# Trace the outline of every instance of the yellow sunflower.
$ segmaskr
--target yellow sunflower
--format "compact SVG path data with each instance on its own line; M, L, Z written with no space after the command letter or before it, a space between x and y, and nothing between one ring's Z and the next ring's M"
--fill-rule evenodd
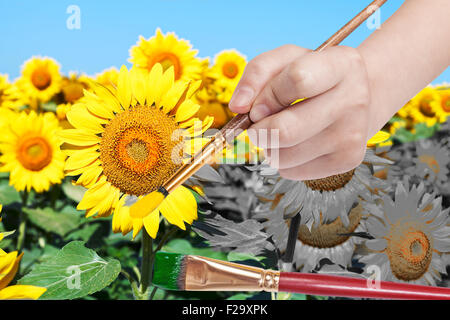
M7 253L0 248L0 300L11 299L31 299L36 300L48 289L29 285L17 285L7 286L14 278L18 270L19 266L23 254L22 252L19 256L17 251Z
M410 112L411 116L415 121L417 123L425 123L429 126L432 126L438 122L444 113L436 107L440 105L440 97L436 90L430 86L425 88L414 97L411 101L411 106Z
M78 74L71 72L68 77L64 77L61 82L61 96L63 103L68 103L73 104L81 98L83 97L83 90L88 89L89 87L89 79L86 75L80 74L82 75L76 75Z
M29 99L29 103L32 108L37 108L39 102L47 102L56 94L60 91L62 79L59 70L59 66L57 62L51 58L45 57L34 57L25 62L22 68L22 73L21 77L17 82L17 84L25 96Z
M440 119L441 122L445 122L450 115L450 88L446 87L448 88L444 88L436 90L440 97L440 101L435 101L432 103L437 104L434 107L442 112L442 116Z
M200 82L174 81L174 68L170 67L164 72L162 65L157 62L149 73L143 69L134 68L129 71L124 65L120 70L117 87L109 89L99 84L93 85L93 93L85 91L85 96L80 103L74 105L67 115L69 121L75 129L64 130L60 135L66 143L68 158L65 168L68 176L79 176L76 183L88 188L77 208L86 211L86 216L107 216L114 212L113 230L125 234L132 230L135 237L144 225L151 237L156 236L160 220L160 213L171 223L185 229L184 222L191 223L197 216L197 204L191 191L182 186L168 196L156 211L144 216L131 216L129 209L130 202L155 190L180 167L183 160L183 151L192 154L185 146L185 138L190 138L193 144L204 139L197 137L210 127L213 121L210 117L201 122L195 115L200 107L190 99L200 85Z
M21 106L25 104L19 90L18 90L17 86L13 85L14 84L9 83L7 75L0 74L0 108L4 108L3 107L11 109L16 110Z
M385 131L379 131L371 138L367 141L367 147L373 148L377 146L381 147L383 146L392 145L391 134Z
M233 50L225 50L221 52L216 55L213 68L213 72L219 75L219 78L216 84L221 87L223 91L218 95L218 98L221 102L228 103L231 98L231 96L239 81L242 75L246 65L246 57L237 51L232 49Z
M193 50L191 44L186 40L180 39L173 33L162 34L161 29L156 29L156 35L146 40L144 37L140 36L138 44L130 49L130 57L129 61L136 67L151 70L155 64L160 63L165 71L170 67L174 67L175 80L184 80L201 79L202 70L204 65L200 59L196 57L197 50Z
M60 149L60 142L57 135L60 130L59 123L53 113L37 114L33 110L28 114L24 112L9 117L8 124L4 126L0 138L0 172L10 172L10 183L19 191L25 190L29 191L33 188L37 192L47 191L52 184L56 184L61 182L64 176L63 170L64 166L65 155Z

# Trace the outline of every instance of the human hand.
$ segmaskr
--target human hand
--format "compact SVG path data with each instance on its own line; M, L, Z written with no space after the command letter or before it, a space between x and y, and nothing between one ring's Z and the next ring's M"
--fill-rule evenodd
M250 118L254 123L248 132L253 143L264 149L271 166L276 167L282 177L293 180L306 180L317 179L346 172L358 166L363 160L369 135L378 131L371 122L373 111L370 104L370 88L365 63L357 49L341 46L329 48L321 52L313 52L307 49L291 45L286 45L260 55L249 62L229 104L231 111L238 113L250 112ZM278 129L279 139L275 143L268 139L255 139L253 133L269 132L273 129ZM298 103L291 105L295 100L308 98Z

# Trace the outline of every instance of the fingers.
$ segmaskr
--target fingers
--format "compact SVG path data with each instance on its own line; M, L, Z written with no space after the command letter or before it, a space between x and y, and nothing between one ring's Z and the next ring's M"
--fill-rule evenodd
M333 127L329 127L319 134L301 143L289 148L273 149L266 149L265 152L267 159L269 159L270 166L279 169L285 169L298 166L313 160L324 155L332 153L336 151L336 131Z
M278 140L272 139L253 141L260 148L288 148L301 143L315 136L327 127L343 118L348 122L353 118L355 123L359 123L364 126L359 128L361 135L368 135L368 129L367 123L369 115L370 96L367 73L364 66L364 62L354 54L351 48L337 51L336 56L340 57L341 52L345 53L341 64L346 67L339 71L344 74L341 80L330 89L292 106L287 107L277 113L270 115L255 123L250 127L257 132L264 128L269 132L278 131ZM323 81L325 84L316 83L319 89L305 87L307 93L313 95L328 87L340 77L336 66L334 75Z
M285 45L270 51L266 52L256 57L249 62L245 69L242 77L229 103L229 107L232 112L240 113L244 113L248 112L253 104L254 100L260 93L269 80L279 73L285 66L301 56L310 51L307 49L292 45Z
M330 91L313 99L304 101L275 114L269 116L252 125L250 128L257 133L266 134L262 129L267 129L268 133L278 132L277 139L260 139L251 142L261 148L288 148L303 142L311 138L329 126L340 116L340 91Z
M323 156L335 153L339 153L344 149L347 154L346 161L352 164L359 161L359 156L361 152L361 148L365 148L365 135L360 133L365 129L362 122L357 122L349 123L348 120L352 121L353 118L348 119L344 118L324 130L318 134L307 140L294 146L288 148L274 149L268 149L265 151L269 159L271 166L278 169L286 169L300 166ZM352 159L356 155L356 159Z
M299 99L314 97L323 93L334 87L343 80L349 68L348 49L344 47L334 47L321 52L310 52L305 54L288 65L277 75L270 81L266 85L259 95L256 98L250 112L250 117L254 123L289 106L295 101Z

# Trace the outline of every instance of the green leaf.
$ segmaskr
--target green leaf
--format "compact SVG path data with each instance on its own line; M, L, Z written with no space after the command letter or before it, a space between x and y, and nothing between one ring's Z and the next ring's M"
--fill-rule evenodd
M120 261L114 259L106 260L98 256L96 252L84 246L84 242L78 241L74 241L63 247L58 253L44 261L43 263L35 265L31 272L18 281L18 284L46 287L47 291L42 295L40 299L74 299L86 296L103 289L116 279L121 269Z
M239 293L234 295L233 295L227 298L226 300L247 300L247 299L252 297L255 294Z
M233 251L228 253L227 258L228 261L238 261L255 260L259 262L265 258L263 257L257 256L250 254L239 252Z
M81 186L77 186L72 184L71 181L66 180L62 185L62 188L65 195L70 199L78 203L81 201L87 189Z
M10 186L8 180L1 180L0 183L0 202L3 206L11 204L15 202L19 202L21 201L20 194L16 191L14 187Z
M219 251L215 251L209 248L198 248L192 247L191 243L187 240L183 239L173 239L162 248L162 252L163 251L174 253L178 253L188 255L197 255L226 261L227 257L225 253Z
M91 223L93 224L87 224L81 229L76 230L72 232L68 235L66 239L69 240L82 240L86 242L91 238L96 231L100 228L100 224L96 223Z
M52 102L43 103L41 104L41 108L46 111L56 112L57 106L57 104L56 103L51 101Z
M83 219L80 214L76 212L69 206L65 208L60 212L57 212L51 208L38 208L34 209L28 208L23 208L23 210L27 215L28 219L34 224L46 231L55 233L61 236L65 235L69 232L77 228L83 223Z

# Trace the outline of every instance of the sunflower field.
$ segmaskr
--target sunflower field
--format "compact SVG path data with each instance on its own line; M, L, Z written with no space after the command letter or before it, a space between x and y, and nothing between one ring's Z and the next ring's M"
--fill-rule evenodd
M136 213L129 208L143 196L154 191L209 140L210 132L224 126L233 116L227 105L247 63L246 56L234 49L222 51L213 58L201 58L188 41L158 29L151 38L140 37L128 53L131 67L111 68L93 76L77 73L61 74L59 64L54 58L35 56L24 62L20 77L14 81L2 73L0 78L0 299L77 299L100 300L248 299L299 300L328 298L295 294L166 291L152 285L153 263L156 251L197 255L273 269L370 277L375 267L381 280L449 287L448 269L450 265L450 121L450 85L427 86L396 114L376 136L369 140L363 164L348 172L319 180L293 181L284 179L264 162L264 151L252 145L245 132L210 165L206 165L195 175L169 195L155 211ZM300 213L300 227L295 242L288 239L291 218ZM285 251L295 246L292 262L284 259Z

